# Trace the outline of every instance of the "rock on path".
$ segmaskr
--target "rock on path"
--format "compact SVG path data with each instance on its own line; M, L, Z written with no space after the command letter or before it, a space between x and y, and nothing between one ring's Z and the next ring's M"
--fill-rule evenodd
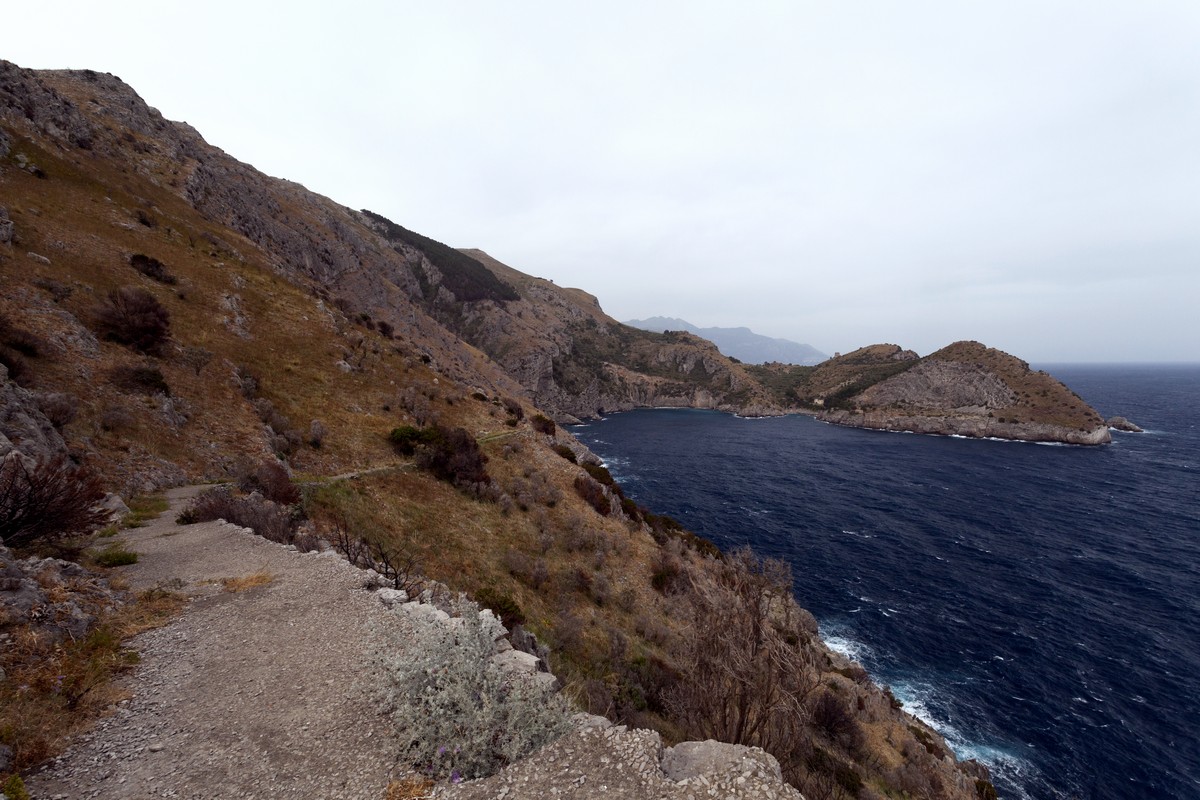
M146 527L121 533L126 545L140 553L139 563L121 569L135 590L166 585L193 597L185 613L170 625L135 637L132 643L141 655L141 665L123 682L133 696L27 783L36 798L368 798L378 800L396 770L394 740L367 683L372 623L404 624L364 588L363 574L335 555L301 554L219 521L179 527L173 521L195 487L169 491L170 509ZM266 571L274 577L268 585L233 593L222 590L219 580Z

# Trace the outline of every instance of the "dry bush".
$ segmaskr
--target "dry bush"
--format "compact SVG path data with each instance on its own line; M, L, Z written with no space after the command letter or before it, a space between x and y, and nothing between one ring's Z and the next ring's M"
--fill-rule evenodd
M556 427L555 422L544 415L539 413L534 415L530 420L534 430L549 436L553 436L556 431Z
M99 426L102 430L110 432L127 429L133 425L135 421L134 415L126 407L114 405L103 409L98 419Z
M138 351L150 355L160 355L170 336L169 313L150 293L140 288L127 286L111 291L104 302L94 310L95 326L103 338L129 346Z
M574 481L574 487L578 495L591 505L596 512L603 516L608 516L612 509L611 502L602 485L590 476L583 474L579 474Z
M73 466L64 454L29 466L18 453L12 452L0 462L0 538L8 547L19 548L41 543L52 545L70 536L87 533L99 526L107 519L108 512L96 507L105 494L97 477L85 469Z
M246 497L236 498L227 487L217 487L197 495L178 517L179 524L188 524L221 519L233 524L252 529L257 534L275 542L287 544L294 543L296 519L286 506L282 506L264 498Z
M284 505L296 504L302 499L299 489L293 484L285 468L277 462L265 461L251 471L247 471L239 479L238 488L247 493L258 492L267 500Z
M37 399L38 405L42 412L56 429L60 430L77 417L79 408L79 400L74 394L54 392L39 395Z
M713 578L686 595L691 619L690 629L677 645L676 658L682 678L668 689L666 700L673 719L689 737L762 747L779 759L786 780L794 781L804 774L803 756L808 744L809 697L819 685L807 634L795 613L790 570L782 561L758 558L747 547L730 553L724 561L714 564Z
M544 559L535 559L519 551L509 549L505 554L503 558L504 565L511 575L533 589L538 590L545 584L549 577L548 567Z
M53 279L43 277L33 278L32 284L48 292L56 303L67 299L74 292L71 287Z
M159 394L170 395L170 388L162 372L158 367L151 365L118 365L109 370L109 379L112 384L121 391L128 394L145 394L150 395Z
M138 253L130 256L130 265L140 273L154 280L164 284L173 285L178 282L176 277L170 273L162 262L153 257Z
M864 742L864 734L857 719L847 706L845 699L829 689L825 689L811 698L809 704L812 722L819 731L845 751L854 754L860 751Z
M260 571L246 576L223 578L221 582L224 591L232 593L236 593L261 586L267 585L273 581L275 576L267 571Z

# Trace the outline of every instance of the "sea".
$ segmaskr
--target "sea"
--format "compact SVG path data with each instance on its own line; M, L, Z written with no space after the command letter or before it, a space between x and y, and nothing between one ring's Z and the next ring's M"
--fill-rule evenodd
M938 728L961 758L977 758L989 767L1001 798L1200 799L1200 425L1200 365L1041 365L1105 415L1123 415L1146 429L1145 434L1114 432L1110 446L1065 446L880 432L832 426L803 415L753 420L701 410L638 410L571 428L602 459L632 498L728 549L743 544L792 564L797 600L816 615L826 644L858 660L878 682L890 686L907 710Z

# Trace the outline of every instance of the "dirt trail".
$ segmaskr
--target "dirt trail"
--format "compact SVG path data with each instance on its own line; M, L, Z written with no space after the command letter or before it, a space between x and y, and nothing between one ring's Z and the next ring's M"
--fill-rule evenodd
M133 696L27 784L34 798L380 798L396 767L393 739L368 686L370 627L385 620L385 609L363 585L363 574L335 555L300 554L218 521L178 527L173 520L197 487L168 491L171 508L144 528L121 532L121 539L140 554L139 563L120 569L135 589L162 586L186 593L193 599L181 617L166 627L137 636L131 644L141 653L141 664L123 681ZM267 585L234 593L223 590L219 579L249 576L264 571L274 576ZM387 625L403 624L396 615L386 615Z

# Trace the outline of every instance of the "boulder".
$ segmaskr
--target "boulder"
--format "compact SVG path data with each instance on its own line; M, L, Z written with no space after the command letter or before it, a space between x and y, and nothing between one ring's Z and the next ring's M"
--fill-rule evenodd
M742 773L750 769L760 773L764 772L782 784L781 770L776 759L762 749L707 740L700 742L684 742L664 750L660 763L664 774L673 781L680 782L696 778L732 772Z

